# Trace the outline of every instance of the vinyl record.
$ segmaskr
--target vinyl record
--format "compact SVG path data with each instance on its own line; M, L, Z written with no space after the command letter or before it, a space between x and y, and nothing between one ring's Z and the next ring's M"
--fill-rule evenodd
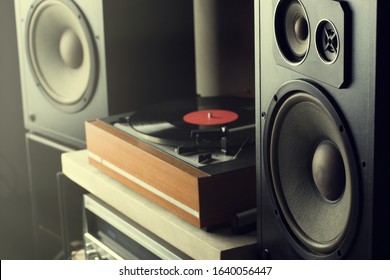
M160 104L156 104L135 112L129 119L129 124L137 133L140 138L156 143L173 146L191 146L195 145L202 146L212 146L213 142L218 143L220 139L212 139L207 136L208 139L202 139L202 143L195 141L191 134L195 131L215 131L217 135L223 126L230 130L255 124L255 106L254 99L234 97L198 97L189 99L175 100Z

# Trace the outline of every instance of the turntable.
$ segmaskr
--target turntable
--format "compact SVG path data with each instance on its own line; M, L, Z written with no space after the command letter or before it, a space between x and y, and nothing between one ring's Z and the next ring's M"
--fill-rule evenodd
M256 201L255 140L255 110L254 99L234 97L199 97L191 99L176 100L150 106L134 112L86 122L86 137L90 163L130 188L197 227L209 229L227 224L235 214L255 207Z

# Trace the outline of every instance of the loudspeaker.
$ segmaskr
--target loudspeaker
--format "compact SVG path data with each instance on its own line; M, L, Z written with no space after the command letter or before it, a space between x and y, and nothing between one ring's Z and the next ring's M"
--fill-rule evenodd
M255 2L256 70L256 103L258 223L259 254L266 259L389 259L389 228L386 224L390 207L387 201L390 191L386 177L389 170L389 146L386 140L386 124L390 114L387 108L390 97L386 90L389 56L385 41L389 18L386 14L389 7L388 1L362 0L353 1L313 0L274 0Z
M61 173L61 153L73 151L68 147L35 134L26 133L26 146L28 158L29 181L32 208L33 230L36 259L67 259L70 255L72 242L82 241L82 196L85 192L84 190Z
M142 0L121 1L117 0L28 0L15 2L19 57L25 126L31 131L71 145L84 147L84 121L117 113L133 111L150 104L173 98L183 98L195 95L195 77L193 15L192 1L172 0L164 1Z

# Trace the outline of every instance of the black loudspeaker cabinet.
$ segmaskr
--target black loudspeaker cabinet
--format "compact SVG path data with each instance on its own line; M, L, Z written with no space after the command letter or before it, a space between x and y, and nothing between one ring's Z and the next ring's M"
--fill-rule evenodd
M386 42L389 24L389 2L376 0L337 1L329 0L279 0L257 1L255 9L256 49L257 138L258 194L258 236L260 257L266 259L388 259L390 255L388 217L390 210L388 200L390 192L387 174L389 170L389 146L386 140L390 96L387 89L389 54Z
M30 0L24 1L14 0L15 8L19 59L25 126L28 130L72 146L85 147L84 121L125 112L130 112L151 104L175 98L193 97L195 93L195 69L193 7L192 1L172 0L161 1L147 0Z
M38 259L64 259L68 258L73 250L76 250L82 241L82 196L85 192L84 190L61 173L61 153L71 151L70 148L36 135L29 133L26 136L26 141L30 182L30 188L33 222L33 228L35 248L35 257Z

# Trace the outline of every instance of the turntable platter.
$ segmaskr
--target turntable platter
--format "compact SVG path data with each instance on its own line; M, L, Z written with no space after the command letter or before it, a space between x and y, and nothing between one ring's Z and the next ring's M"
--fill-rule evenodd
M144 139L155 143L173 146L188 145L194 145L194 141L191 137L192 131L206 129L217 129L223 127L232 128L243 127L255 123L255 105L253 99L226 96L224 97L200 97L188 99L175 100L160 104L156 104L142 109L131 115L128 121L131 128L135 130L137 136Z

